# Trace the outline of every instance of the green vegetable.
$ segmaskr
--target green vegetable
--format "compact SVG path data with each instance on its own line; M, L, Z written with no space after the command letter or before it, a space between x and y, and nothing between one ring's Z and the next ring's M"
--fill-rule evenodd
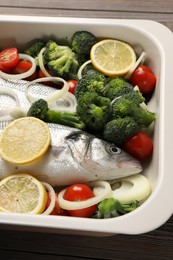
M45 48L46 43L44 41L40 40L39 40L35 42L29 47L29 48L24 51L25 53L35 58L36 57L37 57L40 51L44 46Z
M104 139L117 145L117 146L121 146L125 140L129 137L133 135L138 131L140 130L140 128L138 124L133 118L127 116L123 118L119 117L118 117L108 122L105 126L103 131L103 135Z
M93 132L93 131L102 130L107 120L107 116L110 103L110 99L100 96L95 92L89 91L87 93L86 91L83 95L82 94L78 100L77 109L77 113L82 120L85 124L87 128Z
M77 114L73 112L67 112L50 110L48 107L48 102L42 99L39 99L32 104L27 113L27 116L31 116L36 117L46 122L52 123L56 123L65 125L80 129L84 129L85 127L84 123L81 120Z
M124 117L128 116L133 118L138 124L139 126L144 127L148 127L155 119L155 114L147 110L142 108L131 100L127 98L125 97L127 96L123 96L114 100L111 104L111 111L112 119L119 117Z
M123 204L121 203L117 200L113 198L107 198L100 202L99 204L97 208L97 209L96 213L91 217L99 219L107 218L111 218L123 215L133 211L134 210L139 206L139 202L138 201L134 201L128 204Z
M114 77L116 78L110 78L110 79L107 85L106 84L105 96L106 96L112 100L117 97L121 96L128 93L133 90L133 86L129 83L123 78L119 77Z
M94 92L98 93L98 94L103 96L103 93L105 89L106 79L106 77L101 73L93 69L88 70L86 73L78 82L77 86L75 90L75 95L78 101L79 97L83 96L84 93L90 91L90 92Z
M59 45L54 41L50 40L46 45L46 49L44 53L44 58L47 65L55 76L61 77L67 80L70 79L74 79L77 77L77 73L79 66L76 56L76 55L69 46L63 46Z
M80 55L84 55L89 57L91 48L97 41L96 37L91 33L87 31L76 31L72 37L71 43L73 51Z
M120 77L115 77L117 78L110 79L108 83L105 87L105 90L104 95L112 100L113 100L118 97L123 96L131 100L137 104L139 104L145 101L145 99L142 95L140 91L135 91L132 85L129 83L124 79Z

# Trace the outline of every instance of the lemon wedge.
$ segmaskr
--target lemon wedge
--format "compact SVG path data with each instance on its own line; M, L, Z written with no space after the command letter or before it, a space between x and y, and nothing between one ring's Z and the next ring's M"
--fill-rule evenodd
M4 128L0 137L0 154L4 160L8 161L11 163L21 164L25 164L33 161L41 157L47 150L50 144L50 132L48 127L46 123L39 119L32 117L22 117L24 118L17 119L13 121Z
M16 173L18 174L13 174L7 177L6 177L0 181L0 212L20 213L37 214L41 214L44 210L46 205L47 199L47 194L46 190L40 181L39 181L35 178L29 174L23 173Z
M136 62L136 55L134 49L128 44L122 41L111 39L108 39L100 41L94 45L91 49L90 55L91 61L94 67L99 71L108 76L121 76L126 74Z

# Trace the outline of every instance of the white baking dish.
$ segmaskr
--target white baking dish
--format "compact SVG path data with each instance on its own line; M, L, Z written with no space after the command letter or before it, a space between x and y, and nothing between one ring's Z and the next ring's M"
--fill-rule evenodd
M0 220L1 228L8 227L29 229L50 232L80 234L102 236L120 233L123 234L139 234L151 231L157 228L166 222L171 216L173 212L173 204L171 203L173 195L172 150L173 152L173 123L171 118L173 109L172 65L173 57L173 53L172 49L173 43L173 36L171 31L162 25L153 21L137 20L90 19L44 17L4 16L0 16L0 47L4 48L16 46L22 49L26 43L35 38L45 37L49 38L53 36L60 38L65 37L71 37L74 32L78 30L87 30L99 37L120 39L126 41L135 46L136 50L142 48L147 54L147 63L157 75L157 84L154 96L149 105L152 111L156 112L157 118L155 126L154 139L154 152L152 161L143 173L148 177L152 185L152 194L143 205L133 212L120 217L109 219L100 219L102 220L70 217L16 214L12 214L0 213Z

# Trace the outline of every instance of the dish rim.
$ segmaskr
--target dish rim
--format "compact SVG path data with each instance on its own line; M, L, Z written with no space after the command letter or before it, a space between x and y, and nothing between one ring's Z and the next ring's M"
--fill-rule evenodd
M94 232L102 234L108 233L113 234L119 233L124 234L139 234L151 231L157 228L166 222L171 216L173 212L173 206L168 205L165 203L162 207L161 213L158 208L159 218L155 218L156 214L156 210L160 205L160 201L169 201L169 199L173 194L173 190L170 183L173 182L173 177L170 172L171 166L171 154L169 151L173 150L173 144L171 144L169 138L173 130L173 125L168 118L166 111L168 111L172 105L171 98L171 85L169 89L171 77L171 71L166 68L171 68L171 62L173 58L172 48L173 44L173 33L165 26L157 22L150 20L119 19L85 18L33 16L22 16L0 15L0 23L4 22L37 23L60 23L68 25L68 23L88 25L97 24L101 26L103 24L109 26L109 25L122 26L133 28L149 36L157 45L160 50L164 64L161 65L164 69L163 74L165 81L162 86L168 86L167 88L161 89L162 99L162 110L160 115L161 119L160 140L159 139L160 147L163 149L159 157L159 167L161 171L164 171L164 179L162 174L159 178L156 189L154 191L144 204L140 206L140 208L128 214L118 218L106 219L97 219L71 218L63 216L58 216L59 221L57 223L57 216L52 216L34 215L0 213L0 224L16 225L21 226L31 226L37 228L46 228L60 230L67 230L85 232ZM146 223L146 219L150 219L151 220Z

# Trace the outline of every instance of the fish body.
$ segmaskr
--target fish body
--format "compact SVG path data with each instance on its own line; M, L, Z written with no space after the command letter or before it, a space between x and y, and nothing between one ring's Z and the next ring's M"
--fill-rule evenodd
M97 180L111 180L128 176L141 172L142 168L140 162L113 144L109 143L83 131L73 128L57 124L48 124L50 130L51 140L51 144L46 154L37 160L31 163L22 165L12 164L0 158L0 179L1 179L10 174L18 172L25 172L30 174L42 181L48 182L50 184L55 187L65 185L70 185L74 183L82 183ZM30 104L26 102L24 93L24 86L19 92L20 86L16 91L21 107L28 109ZM8 121L0 121L0 132L10 122ZM3 87L8 88L9 83L4 81ZM44 90L45 86L41 86Z

